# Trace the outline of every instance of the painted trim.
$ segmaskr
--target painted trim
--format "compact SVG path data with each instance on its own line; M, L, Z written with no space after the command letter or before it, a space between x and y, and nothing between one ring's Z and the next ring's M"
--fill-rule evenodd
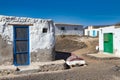
M104 52L111 54L114 54L114 37L113 33L109 33L104 33L103 36L103 48ZM110 46L110 42L112 41L112 44ZM108 52L108 48L110 48L109 50ZM108 46L105 45L106 43L107 45ZM111 38L110 35L110 34L111 34ZM106 50L107 47L107 52ZM105 37L105 35L106 35L106 36ZM111 39L112 39L112 40L111 41Z
M30 37L29 30L29 26L25 26L24 24L24 26L20 26L14 25L13 28L13 40L14 38L13 43L13 47L14 51L13 54L14 58L13 56L14 60L13 58L13 64L16 66L23 66L31 64L30 63L30 42L29 35ZM22 65L18 64L17 65L16 58L16 54L20 54L21 53L17 53L16 50L16 40L18 40L25 41L23 40L28 41L27 43L28 49L28 53L27 51L28 55L28 59L27 63ZM18 28L27 28L27 36L28 34L27 39L16 39L16 30L15 29ZM24 52L23 51L23 53L24 53Z
M92 33L93 37L96 37L96 31L95 30L91 31L94 33Z

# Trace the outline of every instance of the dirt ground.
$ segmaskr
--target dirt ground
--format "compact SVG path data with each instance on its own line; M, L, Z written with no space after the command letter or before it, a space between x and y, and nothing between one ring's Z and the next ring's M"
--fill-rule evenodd
M84 67L76 67L72 69L61 72L55 73L53 77L50 78L52 79L48 78L51 80L53 79L54 80L54 79L56 75L56 80L120 80L120 70L116 70L114 69L116 65L120 65L120 60L98 60L92 59L88 57L83 56L82 54L92 53L96 53L97 52L95 48L96 46L97 44L98 46L98 38L94 38L80 37L76 36L78 37L70 37L70 36L65 38L62 40L66 39L71 41L70 42L66 44L74 45L78 45L80 46L79 42L85 43L84 44L85 46L78 49L78 46L74 47L74 50L71 51L70 48L72 49L72 47L67 48L66 46L65 48L65 46L61 48L61 51L64 51L65 50L69 52L77 55L78 56L83 58L88 64L88 66ZM62 45L63 42L56 42ZM77 42L72 44L72 41L77 41ZM59 41L63 41L60 39L60 40L56 39Z
M78 54L82 53L80 54L88 53L92 53L96 52L96 48L95 50L96 45L98 45L98 38L91 38L76 36L68 36L62 37L58 36L60 37L56 37L56 51L67 52L75 53L76 54L77 53Z
M109 63L110 62L105 62L99 61L101 62L93 62L87 66L85 67L76 67L68 70L60 71L50 72L42 73L35 75L37 74L32 75L30 79L28 80L120 80L120 73L119 71L115 71L113 68L114 65ZM18 80L20 80L19 78Z
M95 50L95 46L98 45L98 38L91 38L75 36L68 36L70 37L59 38L55 39L57 40L56 43L56 51L57 53L55 54L60 54L57 56L57 60L59 56L59 59L63 58L67 59L66 58L70 56L70 53L76 54L77 56L82 57L86 61L88 65L86 66L79 67L75 67L71 69L57 71L51 72L46 72L42 73L41 71L41 73L31 74L27 76L21 77L23 76L18 76L17 80L120 80L120 59L116 60L98 60L87 57L82 55L83 54L92 53L96 53L97 51ZM116 66L117 64L118 68L116 69L115 65ZM12 80L14 79L10 79L8 80ZM81 44L82 42L82 46Z
M87 46L84 42L80 41L81 40L76 41L76 38L81 38L78 36L67 36L63 37L59 36L60 37L56 37L56 51L66 52L70 52L80 49L88 47Z

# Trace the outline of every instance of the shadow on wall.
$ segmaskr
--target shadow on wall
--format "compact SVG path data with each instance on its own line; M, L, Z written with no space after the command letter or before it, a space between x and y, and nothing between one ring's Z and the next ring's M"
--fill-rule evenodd
M67 52L56 51L55 56L55 60L59 60L62 59L66 60L67 58L71 56L71 53Z

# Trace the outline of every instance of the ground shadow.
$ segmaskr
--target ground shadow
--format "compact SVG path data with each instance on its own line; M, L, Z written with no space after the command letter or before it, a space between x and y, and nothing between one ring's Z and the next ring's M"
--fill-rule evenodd
M70 55L71 57L71 53L67 52L56 51L55 56L55 60L58 60L62 59L66 60Z

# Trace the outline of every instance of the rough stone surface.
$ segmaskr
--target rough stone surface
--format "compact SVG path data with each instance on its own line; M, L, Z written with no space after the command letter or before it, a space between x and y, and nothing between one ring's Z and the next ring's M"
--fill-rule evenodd
M64 60L56 60L58 61L46 62L34 62L29 66L20 66L16 67L11 65L7 66L0 66L0 77L3 77L4 79L5 76L14 75L14 76L17 75L30 74L42 72L57 71L61 70L65 70L66 69L66 65ZM17 70L18 67L19 70Z
M49 61L54 60L54 54L55 50L54 52L55 40L55 31L53 21L49 19L41 19L33 18L23 17L7 16L0 15L0 65L4 63L5 64L13 64L14 61L13 60L14 54L13 56L14 51L13 40L14 42L13 35L14 35L13 30L14 26L29 26L29 33L30 37L29 35L30 41L29 39L30 44L29 47L30 55L31 55L30 57L31 61L37 62L40 61ZM47 29L47 32L45 33L44 34L43 29Z
M83 39L83 41L90 42L87 40L91 40L93 42L93 46L92 44L92 43L88 45L88 47L92 47L92 49L89 49L88 48L83 50L81 49L80 48L79 56L83 58L87 63L88 65L85 67L77 67L70 69L60 71L56 71L50 72L52 71L46 72L42 72L31 74L18 75L12 76L14 75L9 75L5 77L1 76L3 77L0 77L0 80L120 80L120 73L119 71L115 71L118 70L119 70L118 66L117 68L114 66L117 65L119 66L120 64L120 60L98 60L86 57L87 56L83 56L80 54L87 53L87 51L91 52L92 53L94 52L91 50L94 50L95 47L94 46L95 45L94 42L96 42L90 39ZM60 54L61 56L61 57L64 55L61 55L62 53ZM116 69L114 71L113 67L114 68Z
M55 53L55 49L53 48L49 49L44 49L38 50L37 54L36 52L32 52L31 55L31 62L37 62L41 61L42 62L49 61L53 61L54 59ZM52 55L50 53L51 51Z
M4 62L4 65L8 65L9 63L9 65L13 63L13 45L9 44L7 44L6 40L3 39L1 35L0 36L0 64L1 66Z
M115 64L120 64L120 61L118 60L110 61L106 60L108 61L101 61L103 62L99 61L98 62L91 60L89 60L89 62L88 66L84 67L78 67L62 71L47 72L43 72L31 74L18 75L12 76L14 75L10 75L5 77L0 77L0 80L120 80L120 72L118 71L113 70L112 68L114 65Z

